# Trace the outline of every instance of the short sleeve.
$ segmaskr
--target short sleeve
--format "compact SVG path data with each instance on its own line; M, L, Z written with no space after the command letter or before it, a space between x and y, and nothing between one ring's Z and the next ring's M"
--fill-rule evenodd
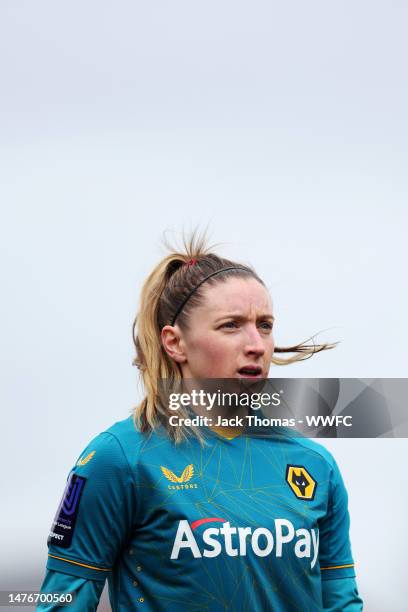
M363 602L359 594L356 582L354 578L343 578L339 579L326 580L322 582L322 594L323 610L326 612L361 612L363 609Z
M103 582L99 581L94 581L51 570L47 570L41 589L41 593L61 593L66 594L70 593L75 594L74 602L69 606L62 606L58 603L41 603L35 609L40 612L72 611L74 607L82 612L93 612L97 610L98 605L103 589Z
M71 471L48 538L48 556L47 569L67 573L81 578L104 581L115 562L116 558L128 539L132 530L135 513L135 489L131 471L119 440L112 434L105 432L95 438L84 451Z
M349 534L350 521L348 509L348 495L341 475L338 467L333 458L333 467L329 487L329 491L328 510L325 516L319 522L319 560L322 580L355 577L354 563L352 555Z

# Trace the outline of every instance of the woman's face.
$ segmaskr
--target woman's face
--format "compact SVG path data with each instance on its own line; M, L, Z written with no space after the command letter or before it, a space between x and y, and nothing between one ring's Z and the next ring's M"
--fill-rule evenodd
M193 309L189 317L188 330L182 331L177 325L173 328L165 326L171 330L177 331L176 338L171 339L171 333L167 334L164 327L162 335L163 343L167 351L180 365L184 378L267 378L274 350L274 342L272 332L273 319L271 298L265 287L254 278L236 278L203 287L203 300L200 306Z

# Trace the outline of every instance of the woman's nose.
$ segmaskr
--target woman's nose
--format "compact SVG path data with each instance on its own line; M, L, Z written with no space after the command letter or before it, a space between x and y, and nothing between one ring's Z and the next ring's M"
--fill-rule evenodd
M261 356L265 353L265 349L263 340L257 328L253 330L249 330L248 335L246 342L245 351L248 354L255 354Z

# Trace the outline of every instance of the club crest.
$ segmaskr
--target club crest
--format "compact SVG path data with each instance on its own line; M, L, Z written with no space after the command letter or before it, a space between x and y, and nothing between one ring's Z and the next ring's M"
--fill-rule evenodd
M286 474L286 481L297 498L310 501L314 499L315 492L318 484L304 466L292 465L287 465Z

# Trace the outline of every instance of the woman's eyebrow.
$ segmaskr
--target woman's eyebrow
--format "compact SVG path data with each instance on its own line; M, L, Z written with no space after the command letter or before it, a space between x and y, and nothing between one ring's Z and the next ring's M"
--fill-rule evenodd
M232 318L239 321L243 321L247 320L248 317L240 312L230 312L218 317L215 321L216 323L221 321L225 319ZM257 320L264 320L268 319L274 321L275 317L271 314L270 313L267 313L263 314L257 315Z

